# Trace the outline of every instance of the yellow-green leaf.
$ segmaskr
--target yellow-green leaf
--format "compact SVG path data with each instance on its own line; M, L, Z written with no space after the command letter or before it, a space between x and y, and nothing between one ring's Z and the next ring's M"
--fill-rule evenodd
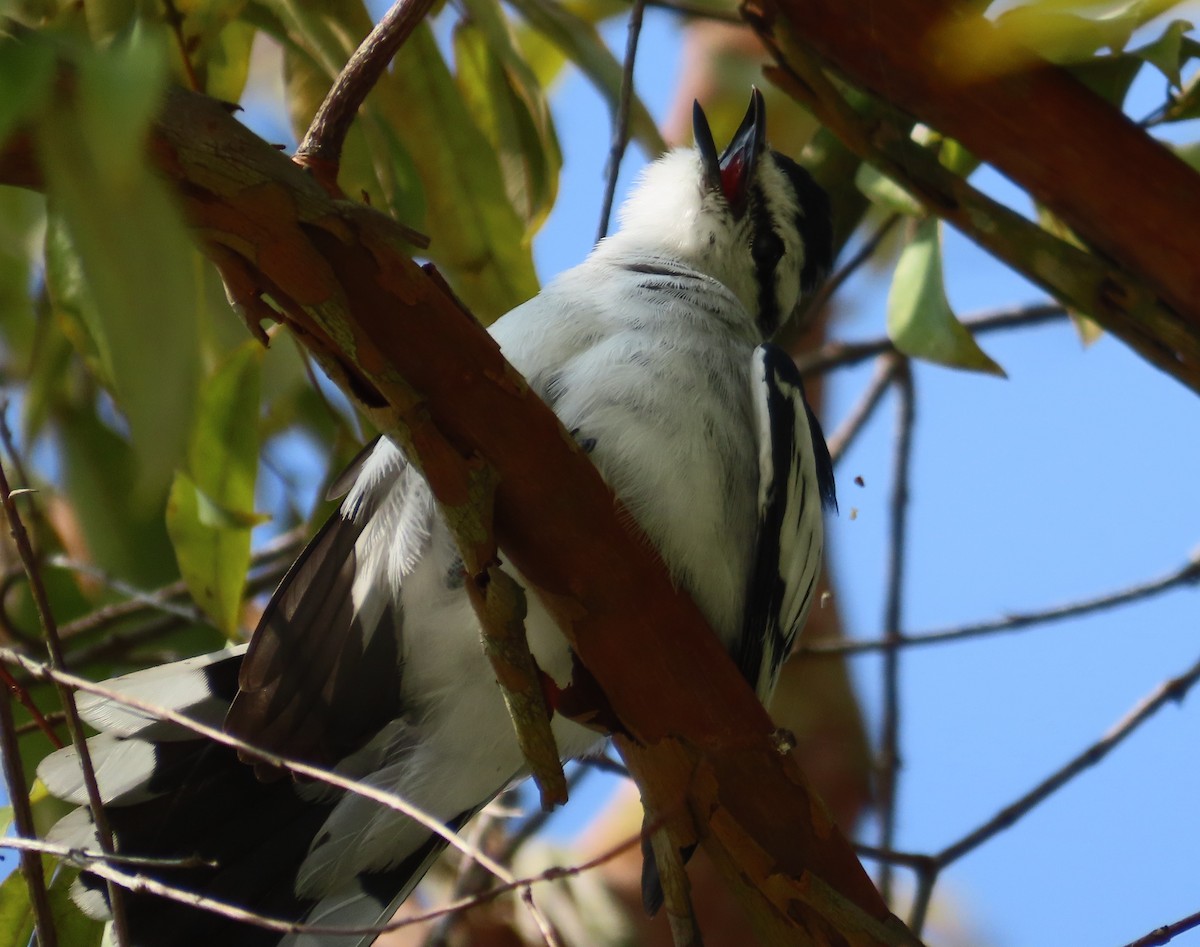
M429 29L423 24L406 43L383 89L383 108L420 172L429 208L423 228L433 240L426 254L449 272L456 289L484 324L537 293L538 285L525 225L507 198L497 156L470 114Z
M237 628L246 571L249 562L250 528L213 526L212 510L217 507L185 473L178 472L171 487L167 509L166 523L180 571L195 602L224 633L232 637Z
M182 575L197 603L227 635L236 631L245 579L250 560L251 528L264 520L253 511L259 444L259 411L263 349L253 340L245 342L219 367L203 388L188 448L188 473L176 473L168 502L167 525Z
M1102 56L1070 66L1069 70L1073 76L1106 101L1115 106L1121 108L1130 87L1143 65L1143 61L1136 57L1127 53Z
M83 290L90 303L80 308L106 379L129 425L139 459L138 478L130 487L145 497L161 496L182 456L198 378L195 302L198 290L192 243L166 188L146 163L145 136L167 78L161 36L144 35L101 51L88 51L79 58L74 106L60 105L50 109L39 126L39 143L51 206L62 219L62 238L78 258Z
M1002 368L981 350L973 337L956 318L946 297L943 280L940 226L936 219L930 218L916 226L913 236L902 252L894 273L887 306L887 331L899 351L910 356L948 366L990 373L1004 377Z
M859 167L855 177L855 183L860 192L874 204L890 211L913 217L924 217L925 211L923 204L907 190L873 166L864 162Z
M526 222L527 235L532 235L544 221L552 207L556 196L561 154L545 100L533 76L508 44L507 26L497 14L487 27L474 20L463 20L457 26L454 37L457 79L467 106L498 155L509 200ZM476 6L489 7L487 0L470 0Z
M1178 18L1167 25L1162 34L1156 39L1133 51L1132 54L1154 66L1164 75L1175 89L1182 89L1181 67L1194 53L1194 44L1185 44L1185 34L1193 29L1193 25L1188 21Z
M398 214L403 222L429 235L431 243L425 255L436 263L473 312L485 323L537 293L538 285L525 225L507 197L497 155L469 112L428 25L421 24L401 49L390 70L382 76L364 106L364 114L355 125L368 135L370 159L378 170L394 167L392 149L408 154L421 182L427 207L421 220ZM297 65L304 59L324 73L319 82L328 84L372 24L361 0L330 0L318 7L267 0L265 7L252 3L248 10L260 28L281 32L281 39L293 49L288 62ZM390 144L386 136L394 132L396 139Z
M583 72L608 102L611 109L616 110L619 100L623 71L622 65L603 40L594 23L576 14L557 0L513 0L512 5L531 27L552 43ZM636 93L631 100L630 129L632 138L640 144L650 157L656 157L667 148L653 119Z
M58 437L63 449L63 475L66 492L84 537L89 559L109 572L141 587L152 587L173 580L178 574L173 565L172 549L163 524L162 505L168 491L165 483L160 494L146 498L129 488L136 478L137 462L130 444L97 417L95 404L89 398L85 404L63 404L53 414Z
M53 46L34 37L26 40L7 38L0 39L0 144L4 141L17 123L36 113L45 103L54 74L56 57Z
M53 922L60 944L72 947L100 947L105 925L89 918L76 907L69 897L69 887L78 874L78 869L62 866L55 870L55 864L49 857L42 857L44 875L49 883L47 894ZM23 872L15 871L0 886L0 947L27 947L34 930L34 914Z

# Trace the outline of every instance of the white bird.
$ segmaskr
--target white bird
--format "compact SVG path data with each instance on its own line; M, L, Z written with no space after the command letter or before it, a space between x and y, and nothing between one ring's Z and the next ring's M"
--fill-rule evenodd
M743 124L720 157L700 105L694 111L696 148L672 151L649 166L620 213L621 229L491 329L503 353L574 434L765 703L812 601L823 547L822 505L835 503L830 458L791 359L766 341L830 264L831 241L828 199L803 169L766 147L763 102L756 89ZM464 587L462 564L425 481L391 442L381 438L344 476L346 499L284 577L248 646L127 675L111 683L123 692L201 719L278 753L313 761L401 796L451 826L459 826L526 771ZM367 926L384 922L415 886L445 843L418 824L369 800L242 762L233 751L113 702L83 697L80 711L101 733L90 742L122 853L210 858L216 867L160 869L161 880L266 913L322 925ZM146 895L127 895L134 947L287 945L358 947L374 936L279 935ZM526 627L537 665L561 688L571 682L572 654L547 611L531 596ZM38 772L53 793L81 805L87 801L75 755L69 748L49 756ZM551 725L564 758L594 750L598 734L556 714ZM85 808L60 821L50 837L75 845L96 845ZM86 874L75 891L81 908L97 917L107 910L103 888Z

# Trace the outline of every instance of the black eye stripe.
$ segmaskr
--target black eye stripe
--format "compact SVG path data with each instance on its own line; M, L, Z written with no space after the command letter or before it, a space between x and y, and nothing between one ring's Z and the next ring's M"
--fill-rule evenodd
M807 292L814 288L831 268L833 252L832 213L828 195L807 171L791 159L777 152L771 152L777 167L787 176L798 199L800 210L793 223L802 239L804 248L804 262L801 278L802 289Z

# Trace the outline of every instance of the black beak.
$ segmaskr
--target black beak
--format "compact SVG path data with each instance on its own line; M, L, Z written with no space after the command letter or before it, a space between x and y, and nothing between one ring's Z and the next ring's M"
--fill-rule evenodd
M706 116L698 100L694 100L693 113L693 129L695 146L701 157L705 188L711 191L721 188L721 177L720 164L710 126Z
M698 102L694 103L693 120L695 144L701 156L705 187L711 190L721 190L736 217L740 217L745 211L749 190L758 158L765 146L765 109L762 95L757 88L752 88L750 104L740 126L725 151L718 157L708 121Z

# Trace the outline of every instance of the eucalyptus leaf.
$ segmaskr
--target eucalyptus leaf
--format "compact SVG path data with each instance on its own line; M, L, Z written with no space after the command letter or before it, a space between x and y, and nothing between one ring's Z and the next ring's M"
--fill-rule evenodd
M224 101L235 102L241 98L249 75L251 54L257 31L253 26L241 20L235 19L222 26L210 36L206 36L199 48L203 86L206 94Z
M1090 60L1070 66L1069 70L1073 76L1106 101L1119 108L1123 107L1124 101L1131 85L1144 64L1143 60L1127 52L1105 56L1100 56Z
M887 210L911 217L920 217L925 215L924 205L906 189L870 164L864 162L859 167L855 176L855 184L860 192L874 204Z
M611 109L616 110L619 101L623 70L621 63L605 43L594 23L572 12L569 7L554 0L513 0L512 5L531 27L552 43L583 72L607 101ZM650 157L656 157L666 150L666 145L652 117L639 97L635 93L631 100L630 133Z
M242 94L249 72L251 49L256 30L254 25L241 18L247 0L173 0L173 10L179 17L177 25L180 40L170 44L172 64L177 81L188 85L194 77L201 92L226 101L237 101ZM185 54L188 60L186 66L183 61Z
M485 324L536 293L538 286L525 224L507 198L497 155L473 119L427 25L417 29L394 64L382 103L386 114L421 173L428 205L425 229L432 239L427 255L450 272L455 288L472 310Z
M403 222L429 235L431 242L425 255L435 262L476 316L486 323L537 293L538 286L526 224L507 197L498 157L468 109L429 26L423 23L414 31L365 104L363 117L356 124L368 137L368 152L377 177L397 165L388 149L406 154L419 177L426 205L424 218L396 214ZM281 39L289 46L289 69L297 69L306 58L308 69L324 72L316 86L327 84L353 50L353 42L368 31L372 23L361 0L332 0L318 9L271 0L263 6L247 8L261 28L283 31Z
M57 440L62 450L63 486L92 561L108 572L145 588L161 585L178 577L162 514L166 485L160 495L147 497L129 489L136 476L137 460L128 441L99 419L94 403L60 405L54 413Z
M245 342L220 366L202 390L188 449L188 473L178 472L171 487L167 510L167 527L183 577L195 601L225 634L232 635L237 629L243 589L251 555L251 529L263 520L253 510L260 438L258 425L263 351L255 340Z
M1159 70L1176 90L1182 88L1181 69L1188 59L1195 55L1193 44L1185 44L1186 34L1193 29L1193 24L1186 20L1176 19L1169 23L1160 36L1143 46L1131 51L1133 55L1147 62Z
M958 320L951 309L945 293L943 276L940 225L936 218L930 218L915 226L912 238L901 253L894 274L887 305L887 331L898 350L909 356L952 367L984 372L1005 377L1001 367L982 351L971 334Z
M51 880L47 892L53 922L59 943L71 947L100 947L105 925L82 914L70 899L69 892L70 886L78 874L78 870L63 865L56 872L53 860L43 856L42 861L45 877ZM0 886L0 947L27 947L34 933L34 913L24 874L18 870L9 875Z
M523 75L516 58L497 54L498 40L471 21L463 21L456 27L454 41L458 68L457 79L465 101L498 156L509 200L526 222L529 236L538 229L552 208L556 194L561 155L545 103L531 75Z
M47 100L55 70L56 54L52 45L35 37L28 39L0 38L0 143L4 142L16 125L39 112Z
M143 497L160 496L182 456L198 378L195 304L199 290L191 240L165 187L147 165L144 144L147 127L157 107L167 73L160 40L145 35L141 40L82 55L78 71L76 107L56 106L44 118L38 131L51 206L61 218L65 251L77 255L87 305L80 308L108 384L129 425L139 458L137 477L130 486Z
M6 361L26 363L36 334L32 293L35 289L36 262L41 258L41 247L45 225L45 202L41 195L17 188L0 187L0 326L8 351Z

